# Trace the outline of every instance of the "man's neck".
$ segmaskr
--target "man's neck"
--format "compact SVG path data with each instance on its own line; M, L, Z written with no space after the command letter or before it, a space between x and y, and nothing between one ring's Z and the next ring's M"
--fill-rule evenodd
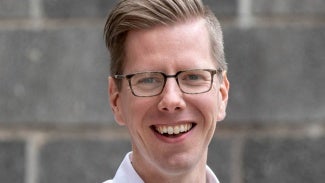
M137 173L142 178L145 183L175 183L173 182L182 183L206 183L207 179L206 174L206 159L208 158L202 158L197 164L190 168L183 170L177 172L177 171L164 170L160 168L150 164L143 165L140 167L137 166L137 160L132 161L132 165ZM208 155L202 155L202 157L206 157ZM144 161L146 160L141 160Z

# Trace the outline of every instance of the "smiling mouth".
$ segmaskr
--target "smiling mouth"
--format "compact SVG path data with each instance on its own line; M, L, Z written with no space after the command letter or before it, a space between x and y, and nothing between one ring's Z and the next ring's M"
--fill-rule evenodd
M188 132L194 128L195 124L193 123L183 123L185 124L171 125L154 125L150 127L155 131L155 132L167 137L175 137L181 134L187 133Z

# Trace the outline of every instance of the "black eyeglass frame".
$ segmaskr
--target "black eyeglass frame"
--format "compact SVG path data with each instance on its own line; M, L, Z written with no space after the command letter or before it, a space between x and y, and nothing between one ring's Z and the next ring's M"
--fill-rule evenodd
M220 68L216 69L195 69L178 71L176 74L172 75L168 75L162 72L152 71L154 72L147 71L149 72L141 72L130 74L123 75L119 75L117 74L112 77L115 79L127 79L128 81L129 86L133 95L139 97L151 97L160 95L163 91L165 87L167 80L167 78L175 78L176 81L179 88L183 93L188 94L199 94L208 92L211 90L213 81L213 76L218 73L219 74L223 72L224 71ZM134 91L132 87L131 80L132 77L137 74L142 74L144 73L157 73L161 74L164 78L164 83L163 83L161 91L159 93L152 95L137 95ZM197 70L210 72L211 75L211 79L210 86L207 90L202 92L192 93L186 92L180 87L178 79L178 75L184 72L193 71L197 71Z

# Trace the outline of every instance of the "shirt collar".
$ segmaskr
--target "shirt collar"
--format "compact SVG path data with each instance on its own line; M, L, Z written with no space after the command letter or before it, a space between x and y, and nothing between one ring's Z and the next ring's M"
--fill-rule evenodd
M117 171L112 181L112 183L131 183L129 182L136 183L144 183L144 182L137 173L133 167L131 163L131 160L132 152L128 152ZM207 179L207 183L219 183L219 181L216 176L211 169L207 166L206 167Z

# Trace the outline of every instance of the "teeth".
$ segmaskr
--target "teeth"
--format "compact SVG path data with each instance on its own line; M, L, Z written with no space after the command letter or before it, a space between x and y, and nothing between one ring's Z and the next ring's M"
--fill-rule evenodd
M170 135L177 134L189 131L192 127L192 124L191 123L187 123L187 124L176 125L172 126L165 125L155 126L155 129L161 134L168 134Z
M173 134L173 127L169 126L168 129L168 134L171 135Z

